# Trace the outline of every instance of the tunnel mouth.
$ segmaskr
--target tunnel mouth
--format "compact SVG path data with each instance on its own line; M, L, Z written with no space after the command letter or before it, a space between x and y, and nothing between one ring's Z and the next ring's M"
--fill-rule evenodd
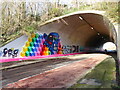
M116 51L116 45L112 42L106 42L105 44L104 42L102 49L108 51Z
M107 49L110 48L111 45L112 47L116 48L115 44L113 43L111 37L110 39L109 35L99 34L96 35L95 35L88 39L87 44L86 42L86 47L90 49L86 50L85 51L85 52L92 53L106 53L107 51L111 52L109 51L116 51L116 49Z

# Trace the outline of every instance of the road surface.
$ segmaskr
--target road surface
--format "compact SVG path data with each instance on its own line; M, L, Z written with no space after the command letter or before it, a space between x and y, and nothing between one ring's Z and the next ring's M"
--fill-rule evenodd
M83 76L89 71L106 58L110 56L102 54L101 54L91 54L91 55L84 57L78 56L69 56L68 58L59 60L51 60L45 61L38 63L29 65L16 68L5 70L3 70L3 77L2 84L3 82L3 87L7 87L14 88L14 87L19 88L38 88L49 87L47 88L56 87L54 88L60 87L58 88L64 87L68 87L74 84L79 78ZM38 82L38 84L35 83ZM60 83L59 81L60 79ZM62 85L61 83L62 81ZM13 83L14 82L16 83ZM11 83L13 84L10 84Z
M52 59L44 61L39 62L32 64L30 64L28 65L15 68L8 69L4 70L2 70L2 85L4 86L8 84L24 78L34 75L39 74L43 72L57 67L62 66L66 64L71 63L77 61L86 59L88 57L80 57L76 59L69 59L65 58L57 59Z

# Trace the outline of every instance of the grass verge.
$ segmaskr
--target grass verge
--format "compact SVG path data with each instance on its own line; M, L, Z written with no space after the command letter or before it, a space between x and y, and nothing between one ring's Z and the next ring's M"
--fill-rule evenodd
M96 89L107 88L111 88L111 85L114 84L115 80L115 62L113 58L110 57L106 59L98 65L90 72L84 77L81 79L75 84L71 87L69 88L96 88L94 89L98 88Z

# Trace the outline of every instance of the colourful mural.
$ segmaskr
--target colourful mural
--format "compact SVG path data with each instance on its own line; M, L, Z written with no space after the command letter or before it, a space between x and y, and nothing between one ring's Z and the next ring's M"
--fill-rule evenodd
M62 48L60 40L59 35L58 33L53 32L48 35L46 33L42 34L38 34L38 33L30 35L32 36L30 37L29 37L27 42L25 44L23 48L21 53L19 54L23 57L34 56L49 55L58 54L62 54Z
M27 40L22 48L22 51L19 53L20 50L19 49L9 48L11 49L5 48L0 52L0 57L12 58L21 56L22 57L37 56L45 56L49 55L64 54L77 53L85 51L86 48L83 47L78 45L61 45L61 42L59 34L55 32L51 32L51 33L47 35L46 33L42 34L35 33L31 34L31 35Z
M10 49L5 47L6 48L0 49L3 51L0 51L0 57L2 57L2 59L0 59L0 63L3 62L19 61L23 60L34 59L47 58L52 57L56 57L69 55L82 54L86 52L84 52L85 48L84 47L77 45L61 45L61 40L59 34L55 32L51 32L50 34L45 34L47 33L41 34L36 33L31 34L31 36L24 41L27 41L22 44L21 48L17 49L11 48ZM20 51L21 50L22 48L22 51ZM20 52L19 54L19 50Z

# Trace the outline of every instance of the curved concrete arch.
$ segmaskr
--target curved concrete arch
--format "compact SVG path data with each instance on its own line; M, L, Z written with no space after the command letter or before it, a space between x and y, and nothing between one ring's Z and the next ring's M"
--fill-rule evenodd
M116 39L117 41L117 34L115 29L112 23L105 17L99 14L94 11L95 12L82 11L84 12L79 11L81 12L77 12L69 14L52 19L39 27L38 29L38 33L46 33L48 34L52 32L57 32L60 36L61 42L64 47L65 45L65 50L63 47L63 51L68 49L69 52L63 54L65 54L74 53L86 51L93 51L101 48L105 42L109 42L110 41L115 43L116 44L117 44ZM9 48L19 49L18 56L19 58L20 54L21 50L22 52L22 47L24 46L26 41L28 40L28 36L24 35L11 42L0 48L0 51L3 51L4 47L5 48L11 49ZM19 41L19 45L18 43Z
M102 15L98 14L94 12L76 12L67 15L55 18L54 19L49 21L45 24L39 27L39 32L41 33L45 33L56 32L60 34L62 44L65 45L77 45L82 47L95 49L96 48L100 48L105 42L109 42L110 41L115 43L116 45L116 38L117 36L116 31L113 25L107 18Z

